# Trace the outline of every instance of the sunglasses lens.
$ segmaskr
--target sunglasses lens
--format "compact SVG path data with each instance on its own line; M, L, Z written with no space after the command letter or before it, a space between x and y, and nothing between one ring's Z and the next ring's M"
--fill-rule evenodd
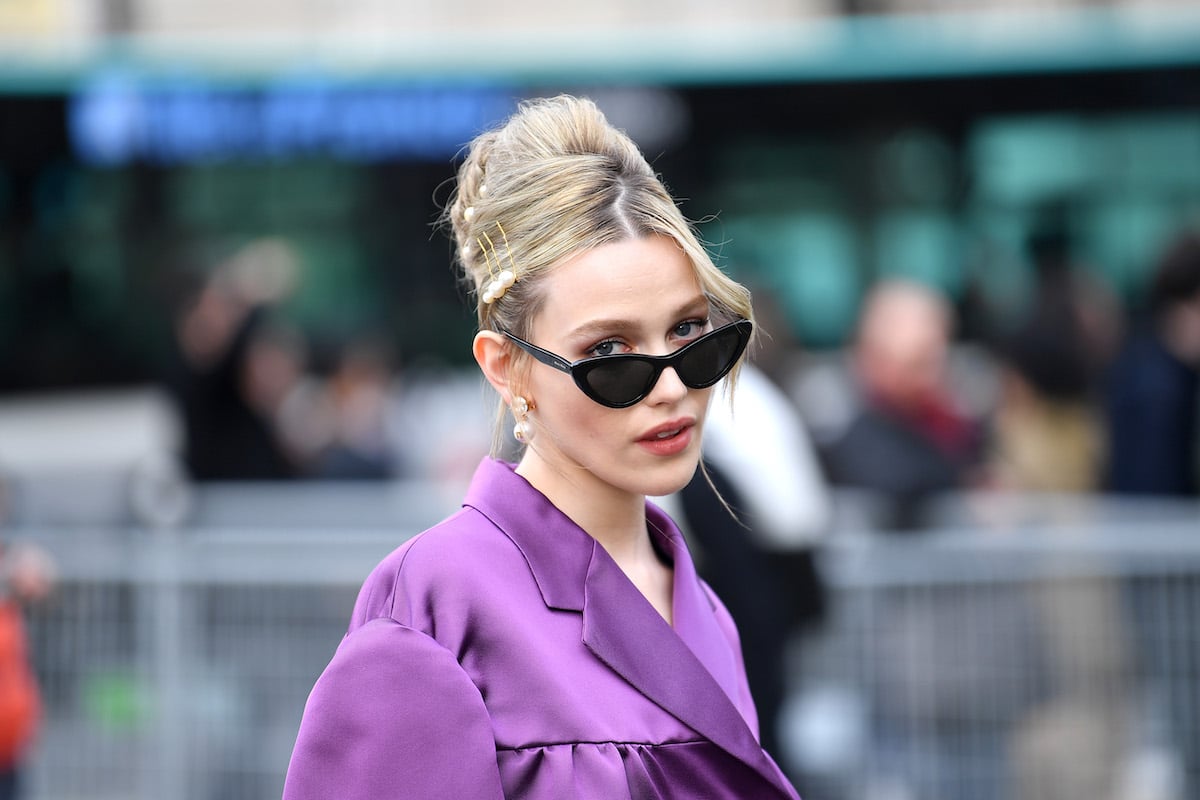
M738 327L730 326L719 330L696 342L683 356L678 363L677 372L682 382L692 388L705 388L714 384L727 374L734 364L745 345L745 339Z
M583 378L592 396L604 404L619 407L629 405L639 399L648 391L650 382L655 372L654 366L648 362L632 359L616 358L611 361L595 363Z

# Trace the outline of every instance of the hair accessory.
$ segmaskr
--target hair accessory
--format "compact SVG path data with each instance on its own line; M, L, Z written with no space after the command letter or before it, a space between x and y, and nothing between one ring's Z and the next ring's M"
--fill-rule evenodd
M463 214L464 219L470 220L474 217L475 213L475 209L472 205L464 209Z
M482 297L483 302L489 305L502 297L515 282L516 278L516 268L510 252L506 233L500 223L496 221L496 226L500 232L504 243L508 257L510 268L504 269L498 252L492 239L486 232L482 234L491 250L490 255L486 246L477 238L476 240L484 254L488 267L489 275L492 279L484 290ZM492 256L495 256L495 266L493 269Z
M516 422L513 431L514 438L521 444L526 444L532 437L532 428L527 419L531 406L525 398L521 396L514 396L513 401L512 412Z
M486 196L487 192L487 188L486 184L480 184L478 191L479 196Z
M476 241L485 259L489 275L491 279L488 284L482 295L483 302L490 305L496 298L495 290L497 285L495 276L496 272L492 263L492 253L494 253L494 244L490 253L489 250L477 236ZM491 244L491 240L487 237L485 232L484 237L488 239L488 243Z

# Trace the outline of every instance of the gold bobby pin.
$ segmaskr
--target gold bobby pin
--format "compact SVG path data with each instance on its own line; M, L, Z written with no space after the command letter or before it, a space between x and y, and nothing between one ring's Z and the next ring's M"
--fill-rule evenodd
M491 254L495 256L498 273L489 283L482 297L484 303L489 305L502 297L515 282L516 278L515 264L510 253L506 232L498 221L496 225L501 232L512 269L502 269L502 263L493 241L485 231L483 236L491 247ZM488 264L489 276L493 275L491 260L481 242L478 243L483 250Z
M501 224L498 220L495 224L501 233L506 249L506 254L510 263L512 279L508 282L510 286L515 282L517 269L511 255L511 250L508 242L506 232ZM500 273L501 280L505 280L505 272ZM497 257L498 265L500 259Z
M495 279L497 271L492 268L491 256L488 251L488 248L484 246L482 241L476 236L476 241L480 248L481 253L484 255L489 275L489 278ZM489 239L489 245L492 240ZM494 253L494 245L492 249Z

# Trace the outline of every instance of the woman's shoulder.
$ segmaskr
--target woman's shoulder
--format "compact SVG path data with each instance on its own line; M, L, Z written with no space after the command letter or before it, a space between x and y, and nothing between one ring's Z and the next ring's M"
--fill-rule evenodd
M476 509L465 506L449 517L408 539L378 563L373 575L387 570L404 571L411 575L431 569L435 570L449 563L461 563L475 560L481 550L508 540L495 524Z
M373 619L387 617L406 625L414 624L414 610L431 607L435 598L439 605L448 605L451 598L456 598L456 604L467 598L480 595L493 589L499 575L507 571L500 568L506 564L524 566L523 557L508 537L481 512L465 506L450 517L410 538L382 559L364 581L351 622L351 630Z

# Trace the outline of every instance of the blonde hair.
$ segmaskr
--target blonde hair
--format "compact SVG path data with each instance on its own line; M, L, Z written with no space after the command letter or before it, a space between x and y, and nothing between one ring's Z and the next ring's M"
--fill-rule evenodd
M749 291L716 268L695 232L633 141L625 133L613 127L592 100L564 95L523 102L506 123L475 138L457 175L457 186L442 218L452 229L460 275L475 301L479 329L504 330L528 339L532 320L544 302L541 279L551 268L576 254L606 244L658 234L673 239L688 258L717 318L753 318ZM485 291L505 269L514 271L516 280L499 299L485 303ZM498 449L506 411L502 401L498 409L493 451ZM517 368L528 368L527 355L516 349Z

